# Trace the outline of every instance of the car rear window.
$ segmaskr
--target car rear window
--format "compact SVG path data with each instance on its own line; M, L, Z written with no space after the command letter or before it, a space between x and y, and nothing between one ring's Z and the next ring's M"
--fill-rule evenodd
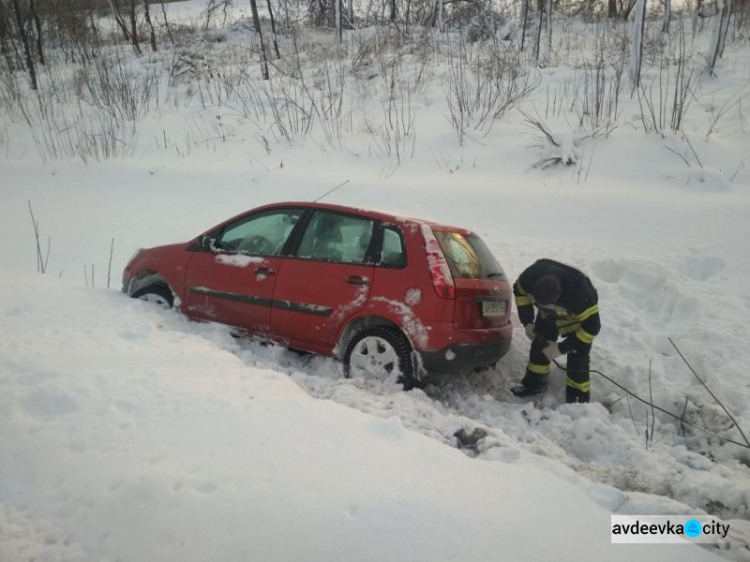
M465 236L461 233L445 231L434 231L435 236L439 243L454 278L482 279L491 278L504 278L505 275L500 265L482 240L478 237L473 235Z

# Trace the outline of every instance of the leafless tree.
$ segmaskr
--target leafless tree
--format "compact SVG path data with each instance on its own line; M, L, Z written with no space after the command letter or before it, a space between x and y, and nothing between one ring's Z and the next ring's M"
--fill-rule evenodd
M522 0L522 13L521 18L523 22L522 29L522 34L521 41L520 50L523 51L527 32L528 16L529 14L530 0Z
M670 22L672 13L671 8L671 0L664 0L664 11L661 32L668 34L670 30Z
M14 66L11 56L11 48L10 44L11 36L9 28L10 27L10 23L8 19L10 15L6 5L0 0L0 53L6 61L9 68L13 68Z
M131 42L134 50L136 54L140 55L142 52L140 48L138 35L137 22L136 4L136 0L129 0L128 14L131 28L130 33Z
M256 0L250 0L251 9L254 26L259 38L261 54L261 66L262 76L264 80L269 80L269 76L268 63L266 49L261 26Z
M131 41L130 31L126 23L119 4L118 0L107 0L113 15L115 22L122 33L124 38L128 41Z
M153 24L150 16L150 12L147 0L143 0L144 16L146 22L149 29L150 39L150 45L153 53L157 51L156 35Z
M726 37L729 26L732 10L731 0L717 0L718 13L715 17L714 28L710 48L708 55L708 67L709 71L713 72L718 59L722 57L726 41Z
M641 80L641 73L643 53L643 42L645 30L646 0L637 0L631 43L631 76L634 93L639 88Z
M12 4L14 13L16 27L16 31L21 42L23 50L24 58L29 75L32 89L34 90L38 90L37 76L29 42L29 38L27 33L23 16L21 10L19 0L12 0Z
M541 40L544 17L544 4L545 0L537 0L538 23L537 28L535 42L535 48L534 52L536 62L540 61L541 51Z
M277 58L281 58L278 46L276 26L274 14L272 7L271 0L267 0L267 7L269 14L270 21L271 25L274 49Z
M175 43L174 39L168 19L164 2L162 0L161 7L162 16L164 23L164 27L166 30L171 44Z
M35 0L29 0L29 14L34 24L36 36L36 47L38 60L40 64L45 65L45 60L43 46L43 40L41 20L37 11Z
M341 0L334 0L335 24L336 36L339 42L342 42L342 29Z

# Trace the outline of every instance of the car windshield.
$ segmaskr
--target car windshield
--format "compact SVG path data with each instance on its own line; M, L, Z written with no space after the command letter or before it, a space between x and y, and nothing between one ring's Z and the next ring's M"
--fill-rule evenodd
M434 231L435 236L439 243L454 278L480 279L497 278L504 278L505 275L500 265L482 240L477 236L445 231Z

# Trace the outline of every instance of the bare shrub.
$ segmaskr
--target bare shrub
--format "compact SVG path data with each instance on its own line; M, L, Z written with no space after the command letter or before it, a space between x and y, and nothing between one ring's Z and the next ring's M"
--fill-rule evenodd
M27 201L35 239L36 260L37 272L44 274L46 272L48 265L51 246L51 236L48 236L46 252L42 250L42 244L40 238L40 226L34 215L30 198Z
M451 47L448 58L448 85L446 96L449 112L449 119L459 140L459 144L463 145L467 129L471 128L485 136L490 132L496 120L500 118L519 101L527 96L538 86L539 82L531 79L529 74L525 73L515 53L495 46L490 50L486 58L476 57L473 62L465 43L461 41L456 45Z
M693 68L689 63L689 58L685 47L684 34L679 53L673 63L667 56L663 56L659 62L658 74L647 84L643 82L637 92L641 114L641 121L645 132L655 132L661 134L666 130L674 132L681 130L685 118L692 103L696 99L695 90L698 86L698 76Z
M129 123L122 123L106 112L98 111L78 117L70 121L64 119L52 122L46 120L30 122L32 138L43 161L76 158L85 163L132 156L136 148L135 124Z
M158 107L160 97L159 92L159 73L157 68L150 66L144 66L137 68L117 50L100 58L96 64L91 65L88 74L90 78L84 88L84 99L98 108L111 114L116 121L136 121L144 117L155 103Z
M378 125L372 124L365 115L365 127L372 138L371 150L380 156L395 159L397 165L402 163L406 156L413 157L416 145L416 113L413 109L410 88L396 79L395 72L392 76L390 92L387 102L382 102L382 119Z
M605 61L603 56L599 56L593 63L584 63L584 78L582 100L579 113L579 126L594 131L605 129L610 132L619 119L620 105L620 95L622 91L625 65L623 60L610 66Z

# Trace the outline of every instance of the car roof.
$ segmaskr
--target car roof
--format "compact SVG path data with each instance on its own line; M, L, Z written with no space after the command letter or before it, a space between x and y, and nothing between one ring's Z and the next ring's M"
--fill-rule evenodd
M302 207L362 215L387 223L403 224L428 225L436 230L456 232L466 235L473 235L472 231L468 229L444 224L429 220L402 215L389 212L363 208L323 203L295 201L288 201L268 204L253 210L254 211L265 209L281 208L286 207Z

